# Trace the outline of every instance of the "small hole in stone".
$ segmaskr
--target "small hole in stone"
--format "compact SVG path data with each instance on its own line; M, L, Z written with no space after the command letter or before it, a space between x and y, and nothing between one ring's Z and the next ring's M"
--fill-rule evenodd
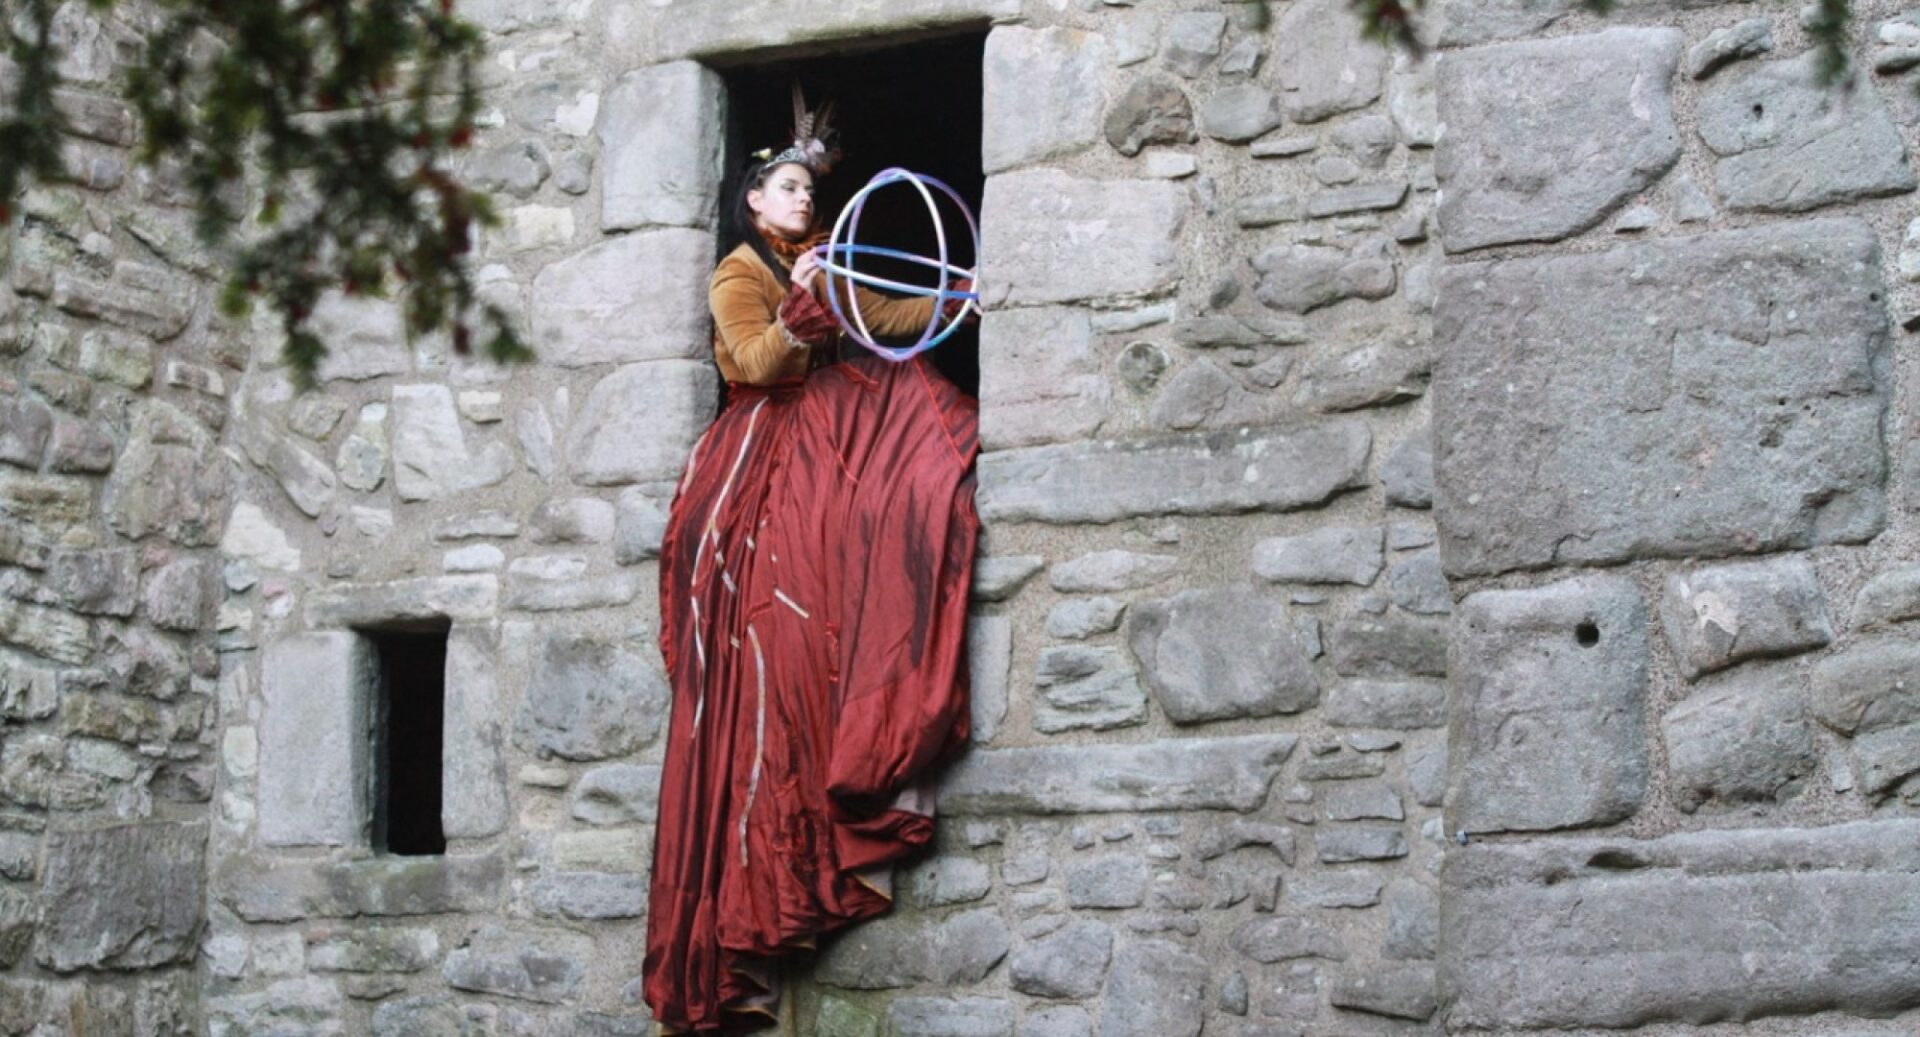
M1583 646L1590 647L1597 644L1600 638L1600 634L1597 625L1591 621L1586 621L1577 625L1575 632L1578 643Z
M1757 118L1764 116L1764 105L1757 103L1752 106L1752 114Z
M1878 292L1869 292L1869 302L1880 302L1880 296Z

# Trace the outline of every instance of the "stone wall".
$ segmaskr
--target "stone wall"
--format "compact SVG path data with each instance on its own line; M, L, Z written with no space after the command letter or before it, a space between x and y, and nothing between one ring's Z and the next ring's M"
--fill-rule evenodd
M499 195L506 221L478 247L486 290L524 321L542 362L506 372L406 337L391 305L335 298L319 314L331 352L315 393L294 394L268 328L220 323L174 187L127 165L125 113L99 97L131 34L71 17L86 183L37 191L0 243L0 1029L11 1034L622 1035L649 1031L637 984L666 690L655 645L657 548L673 481L715 398L703 288L713 253L725 86L712 66L955 32L987 32L980 508L987 521L972 630L976 747L944 784L937 852L901 875L896 913L832 944L795 976L793 1025L817 1037L1248 1037L1691 1026L1771 1035L1911 1032L1920 989L1913 965L1920 710L1906 684L1920 609L1911 364L1896 355L1896 324L1920 313L1920 245L1906 243L1920 22L1876 5L1857 16L1863 74L1850 92L1809 86L1804 32L1786 9L1642 0L1602 21L1574 3L1453 2L1433 9L1437 55L1421 63L1361 40L1342 0L1231 2L472 0L465 9L493 34L489 110L465 172ZM444 857L386 857L371 849L366 788L376 629L447 624Z

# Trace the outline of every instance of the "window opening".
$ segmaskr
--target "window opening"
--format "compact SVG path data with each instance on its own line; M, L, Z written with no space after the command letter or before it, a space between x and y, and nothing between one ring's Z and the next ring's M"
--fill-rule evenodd
M880 48L723 69L727 92L726 181L721 205L729 205L752 151L788 140L791 126L791 83L800 82L811 106L831 99L845 158L818 187L815 210L827 230L852 194L883 168L899 166L940 179L956 189L978 218L985 179L981 166L982 78L985 31ZM863 211L860 240L936 257L936 241L922 199L905 184L877 191ZM924 356L968 395L978 396L978 327L965 327ZM932 284L933 270L916 265L862 257L860 267L907 282ZM948 247L962 266L972 263L971 242L952 243ZM964 234L963 221L948 207L943 209L950 234ZM721 254L735 247L723 215Z
M372 713L373 805L372 847L376 852L411 856L444 854L447 845L441 822L445 671L449 625L443 622L431 628L361 630L374 645L378 656L378 680Z

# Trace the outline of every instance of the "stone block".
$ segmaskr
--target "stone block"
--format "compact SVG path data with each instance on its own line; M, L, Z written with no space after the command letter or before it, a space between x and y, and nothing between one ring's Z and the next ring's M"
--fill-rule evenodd
M1302 873L1289 883L1285 891L1286 898L1302 906L1318 908L1365 908L1379 905L1385 882L1377 872L1349 869Z
M346 1006L339 985L323 977L306 976L273 981L265 989L247 993L230 993L209 998L207 1008L209 1037L241 1037L259 1033L283 1034L289 1037L334 1037L345 1032L341 1022Z
M520 709L514 737L515 745L572 760L600 760L627 754L651 743L659 734L669 696L663 670L651 652L590 636L553 633L544 640Z
M1146 695L1140 686L1137 674L1115 647L1058 646L1044 651L1037 662L1035 678L1036 696L1032 726L1038 731L1050 734L1079 729L1101 730L1137 725L1146 719Z
M1455 265L1445 272L1436 311L1435 446L1442 556L1451 575L1476 575L1556 564L1747 553L1868 539L1884 522L1885 457L1879 431L1887 389L1876 369L1887 333L1876 242L1869 228L1854 221L1811 221L1634 244L1594 254ZM1583 300L1577 308L1549 304L1568 297Z
M511 452L503 443L491 442L476 450L469 447L451 391L444 385L424 384L393 387L391 405L392 425L391 446L394 486L403 501L433 500L498 483L511 474L514 464Z
M0 461L30 470L39 469L53 426L53 412L47 405L32 397L21 395L9 395L0 400Z
M1420 1022L1432 1017L1438 1006L1435 969L1430 965L1389 965L1372 967L1337 977L1329 991L1329 1002L1336 1007Z
M1276 128L1282 121L1279 105L1272 91L1263 86L1252 84L1241 84L1219 88L1202 106L1199 113L1199 127L1209 137L1230 143L1245 143Z
M1333 115L1366 107L1380 97L1386 72L1393 58L1389 50L1363 36L1360 19L1340 0L1312 0L1289 7L1274 30L1275 49L1270 64L1275 72L1282 104L1291 119L1304 123L1318 122Z
M207 829L203 824L145 823L53 832L48 835L40 898L42 923L35 945L35 959L44 968L63 973L79 970L138 970L192 961L196 955L203 918Z
M1648 840L1582 838L1471 845L1445 857L1441 919L1443 986L1451 992L1448 1026L1475 1029L1594 1028L1623 1029L1663 1022L1697 1024L1836 1010L1858 1015L1892 1015L1920 1005L1920 964L1909 951L1920 937L1920 918L1903 906L1920 902L1920 871L1913 866L1920 822L1890 819L1807 829L1701 831Z
M1006 617L970 616L967 626L967 645L969 669L972 683L970 688L971 740L975 745L993 742L1007 713L1012 653L1012 622Z
M1363 616L1340 620L1333 624L1328 639L1327 651L1336 671L1345 676L1392 678L1427 676L1442 677L1447 675L1447 624L1444 620L1387 614L1380 616Z
M1742 58L1751 57L1772 51L1774 45L1770 22L1765 18L1751 18L1713 32L1689 49L1687 55L1687 71L1693 79L1703 79L1725 65Z
M1111 593L1144 588L1164 582L1180 570L1178 556L1136 552L1116 549L1088 553L1053 566L1049 573L1049 581L1054 590L1063 593Z
M706 232L714 225L722 176L724 85L718 73L695 61L674 61L628 72L608 90L600 105L597 131L601 146L603 187L600 229L610 232L652 226L687 227Z
M418 620L488 620L498 612L499 578L492 574L461 574L359 584L333 583L309 593L305 604L306 622L315 627L379 626Z
M548 918L594 921L644 917L650 892L644 875L589 872L558 872L542 874L532 882L529 893L535 913Z
M925 982L954 985L978 983L1006 956L1010 948L1010 936L996 909L977 909L946 916L894 914L853 928L822 953L815 974L821 983L847 989L894 989Z
M952 855L941 855L926 859L907 873L906 890L910 901L919 907L940 907L973 902L985 898L991 887L990 869L985 862L974 858Z
M130 548L84 550L55 550L50 554L45 583L67 609L84 614L106 615L124 618L132 614L136 605L140 571L138 552Z
M1003 999L982 997L946 997L918 996L898 998L888 1006L887 1037L1014 1037L1014 1013L1012 1005Z
M1127 606L1121 599L1104 597L1069 599L1049 612L1046 623L1048 636L1065 640L1082 640L1116 630Z
M1129 745L1050 746L973 751L947 772L939 795L942 813L979 816L1003 813L1046 814L1212 809L1251 812L1265 800L1268 784L1298 742L1295 735L1281 734L1217 739L1180 739Z
M1863 586L1854 600L1850 625L1856 631L1920 618L1920 564L1893 568L1876 574Z
M75 265L54 272L52 291L53 304L67 313L96 318L164 342L181 334L191 322L198 296L198 282L191 276L168 268L127 260L114 262L110 276L96 276Z
M1114 99L1103 121L1103 132L1109 144L1123 155L1136 156L1148 145L1176 145L1190 143L1197 139L1191 102L1178 83L1161 76L1143 75L1133 79L1125 90Z
M629 565L657 557L663 540L669 513L671 490L658 487L633 486L622 489L615 505L614 543L615 561L622 565Z
M716 370L707 362L673 361L620 366L596 382L579 412L568 439L568 456L573 480L584 485L603 485L677 480L697 439L711 421L719 397Z
M1233 514L1256 511L1290 511L1319 504L1363 482L1372 437L1364 422L1341 419L1293 429L1182 434L1143 440L1034 447L986 454L979 459L980 512L989 521L1037 521L1055 524L1104 523L1145 516Z
M1323 714L1328 723L1335 726L1405 730L1414 730L1444 726L1446 722L1446 689L1442 683L1422 681L1387 681L1356 679L1339 682L1329 691Z
M755 50L786 48L821 49L844 45L847 40L871 37L905 36L1011 18L1022 12L1018 0L919 0L907 8L892 0L847 0L819 10L801 10L787 0L741 0L735 3L713 4L697 0L669 0L659 5L648 38L652 52L673 58L740 54Z
M991 311L983 317L980 330L981 382L980 438L983 448L991 450L1084 439L1096 431L1111 409L1112 389L1100 368L1088 317L1082 310L1054 307Z
M1381 951L1385 958L1399 960L1415 959L1424 960L1433 959L1437 954L1440 904L1437 887L1409 878L1402 878L1391 883L1386 890L1385 903L1388 914L1388 927Z
M1009 982L1014 990L1031 996L1053 999L1076 1000L1096 996L1104 984L1112 953L1113 937L1109 926L1093 921L1071 922L1045 937L1027 943L1013 953L1009 963Z
M440 945L438 935L432 929L374 926L366 928L323 928L309 931L306 936L306 969L323 972L417 972L429 966L439 957Z
M1319 829L1314 835L1317 859L1323 863L1344 863L1358 861L1390 860L1408 856L1409 848L1404 833L1399 826L1357 825L1344 825Z
M1251 263L1260 276L1254 296L1267 307L1287 313L1301 314L1347 300L1383 300L1394 293L1398 274L1389 248L1383 239L1371 239L1350 248L1320 244L1283 244L1254 255Z
M573 818L595 825L617 825L638 822L650 823L656 820L661 768L656 763L648 765L616 763L593 768L582 775L569 794L570 811Z
M1275 583L1346 583L1364 586L1371 584L1383 566L1384 530L1379 526L1363 527L1329 526L1299 535L1264 539L1255 544L1252 566L1255 575Z
M1920 648L1901 638L1884 638L1855 644L1847 650L1822 660L1814 669L1810 707L1813 715L1828 727L1853 739L1854 752L1861 771L1861 786L1870 794L1880 794L1920 768L1920 692L1912 676L1920 662Z
M1250 920L1239 925L1230 936L1229 944L1235 951L1256 962L1268 964L1305 958L1317 958L1336 961L1345 961L1349 954L1339 936L1331 929L1290 914Z
M1098 138L1106 102L1106 74L1113 60L1105 36L1062 27L1033 28L1017 25L999 25L988 33L983 66L982 170L991 175L1024 165L1070 154L1093 144Z
M1066 871L1067 904L1072 908L1115 909L1135 908L1145 902L1149 881L1145 860L1139 856L1126 854L1110 854L1072 863Z
M220 541L233 501L232 475L211 433L177 408L152 400L139 409L132 434L107 483L101 506L113 530L132 541L156 534L185 547L208 547Z
M1457 613L1452 635L1454 702L1450 736L1456 766L1451 789L1451 827L1471 832L1544 830L1616 822L1632 816L1645 797L1650 767L1644 732L1649 650L1645 604L1633 582L1618 576L1592 574L1531 589L1483 591L1467 597Z
M1669 575L1662 600L1662 622L1682 673L1691 679L1750 658L1788 655L1823 646L1832 640L1832 626L1817 576L1806 558L1788 557L1764 561L1724 564Z
M261 755L258 782L258 839L268 846L364 845L369 819L370 742L367 735L372 698L379 681L377 653L371 641L352 631L336 630L296 634L269 643L262 657Z
M1209 970L1206 960L1174 943L1156 939L1145 939L1123 944L1115 954L1101 1013L1101 1037L1198 1037L1203 1026Z
M618 236L547 266L534 278L532 295L533 347L544 362L569 367L663 359L704 357L710 346L706 288L711 268L712 240L707 230L671 228L633 232Z
M78 664L88 661L92 654L90 627L88 620L57 609L41 607L9 599L0 599L0 642L18 647L58 662Z
M1677 805L1689 812L1704 803L1723 805L1788 798L1819 763L1807 714L1807 696L1802 675L1792 668L1777 667L1760 670L1747 668L1704 687L1666 713L1662 724Z
M1794 59L1745 65L1721 74L1701 90L1698 118L1700 137L1719 158L1714 167L1719 197L1730 209L1772 212L1797 212L1855 199L1913 191L1916 185L1902 138L1877 89L1856 73L1837 85L1820 82L1818 53L1810 51Z
M560 930L520 928L488 923L448 954L443 970L444 980L456 989L548 1004L561 1003L573 999L595 954L592 938L584 934Z
M484 627L458 627L449 633L445 665L442 743L442 830L448 838L485 838L505 829L509 812L504 737L506 710L496 676L496 656L491 637Z
M1684 37L1676 29L1617 28L1590 35L1496 45L1460 52L1438 66L1439 114L1448 131L1437 142L1435 170L1444 187L1438 208L1441 240L1449 252L1522 241L1552 241L1593 227L1617 207L1655 182L1680 156L1680 143L1671 112L1671 85Z
M320 382L343 380L358 381L408 373L412 368L412 355L406 323L399 304L390 300L328 293L315 305L309 327L327 349L314 372Z
M1280 601L1248 588L1185 591L1171 598L1144 602L1134 606L1127 628L1128 645L1140 662L1163 713L1178 725L1300 712L1319 702L1319 687L1311 662L1294 635L1287 610Z
M1185 186L1152 180L1094 180L1044 168L1005 173L988 179L983 204L983 284L989 308L1098 300L1115 301L1153 297L1167 293L1177 286L1181 270L1180 243L1190 204Z

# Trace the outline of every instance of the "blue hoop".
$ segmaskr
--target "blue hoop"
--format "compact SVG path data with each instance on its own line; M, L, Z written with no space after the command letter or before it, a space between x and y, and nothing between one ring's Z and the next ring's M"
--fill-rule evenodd
M851 198L836 221L828 242L812 250L828 277L828 300L835 317L845 332L864 347L889 360L903 362L943 342L980 308L977 281L973 292L951 289L953 277L975 279L975 270L953 265L949 260L945 229L929 184L943 192L955 203L968 224L977 265L980 246L979 226L963 199L954 189L939 180L894 166L878 173ZM938 260L900 250L853 243L868 196L879 188L902 181L910 183L920 192L935 226ZM911 295L936 299L927 327L911 346L889 347L876 342L861 313L857 297L849 290L851 321L832 280L839 276L853 285L878 287ZM937 288L908 284L855 270L855 257L867 255L906 261L937 270L941 276ZM943 311L948 300L965 300L965 304L942 328Z

